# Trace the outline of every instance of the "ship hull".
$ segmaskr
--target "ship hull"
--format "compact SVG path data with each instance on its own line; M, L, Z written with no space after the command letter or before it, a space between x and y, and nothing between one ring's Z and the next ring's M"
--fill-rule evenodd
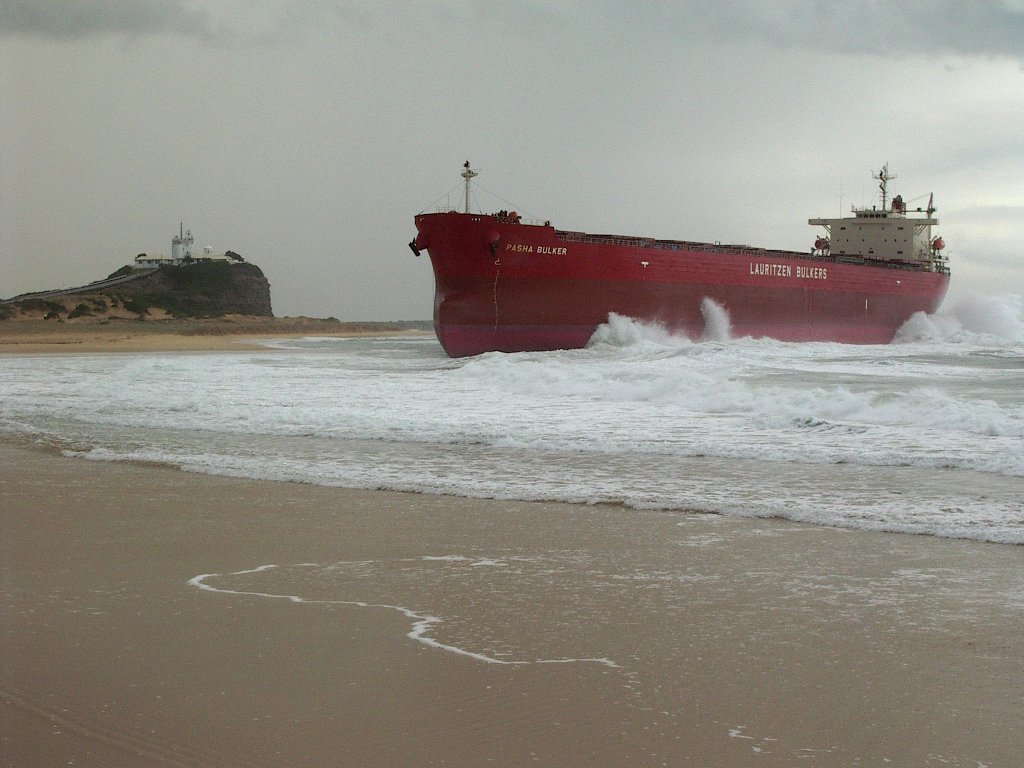
M615 314L656 324L695 340L722 332L706 315L709 299L727 312L732 337L769 337L784 341L829 341L863 344L890 343L899 327L916 311L935 312L945 295L950 276L921 265L882 263L753 248L561 232L547 225L516 224L488 215L441 213L416 216L416 248L429 251L435 278L434 325L439 341L450 356L459 357L491 351L513 352L579 348L585 346L598 326Z

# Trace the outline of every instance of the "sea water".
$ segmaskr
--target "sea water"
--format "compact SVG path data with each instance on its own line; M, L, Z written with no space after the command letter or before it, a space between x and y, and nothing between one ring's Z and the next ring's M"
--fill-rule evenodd
M917 315L903 327L892 345L864 346L729 338L727 314L707 306L708 339L695 342L613 315L583 350L447 358L434 337L268 339L265 350L200 353L17 355L0 360L0 437L55 446L68 455L96 460L158 462L195 472L346 487L488 498L618 504L628 508L786 518L815 524L1024 544L1024 322L1020 297L976 300L933 316Z

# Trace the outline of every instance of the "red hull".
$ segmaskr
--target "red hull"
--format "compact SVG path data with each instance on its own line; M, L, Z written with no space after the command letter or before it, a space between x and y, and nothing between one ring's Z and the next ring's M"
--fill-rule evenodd
M611 313L662 325L669 330L697 340L707 333L701 303L710 298L728 311L733 336L769 337L785 341L832 341L848 343L889 343L900 326L916 311L935 312L945 295L950 276L919 263L878 262L750 248L561 232L548 225L517 224L488 215L440 213L416 216L416 248L429 250L435 277L434 324L439 341L450 356L459 357L490 351L518 352L584 347L598 325L607 322Z

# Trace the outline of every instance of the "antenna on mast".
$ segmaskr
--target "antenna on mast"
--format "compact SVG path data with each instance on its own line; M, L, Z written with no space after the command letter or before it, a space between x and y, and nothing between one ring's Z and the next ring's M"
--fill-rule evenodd
M888 163L886 162L883 166L882 170L876 175L872 177L881 181L879 188L881 190L882 202L882 210L884 211L888 209L887 189L887 181L899 177L895 174L890 175L888 169Z
M461 175L465 180L465 213L470 213L470 180L474 177L478 175L478 173L471 170L469 161L467 160L464 164L464 171Z

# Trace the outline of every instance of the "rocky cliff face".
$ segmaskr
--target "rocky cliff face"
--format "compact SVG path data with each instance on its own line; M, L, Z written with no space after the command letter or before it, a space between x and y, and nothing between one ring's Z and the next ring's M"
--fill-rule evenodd
M273 317L269 283L259 267L251 263L233 264L218 262L201 262L182 266L165 266L146 276L110 289L110 293L118 295L122 301L128 301L145 308L156 307L179 317L214 317L229 314L237 314Z
M201 261L180 266L164 266L150 272L141 273L129 267L119 270L106 278L84 286L25 294L0 302L0 320L17 319L43 319L76 320L126 318L210 318L234 315L273 317L269 281L255 264Z

